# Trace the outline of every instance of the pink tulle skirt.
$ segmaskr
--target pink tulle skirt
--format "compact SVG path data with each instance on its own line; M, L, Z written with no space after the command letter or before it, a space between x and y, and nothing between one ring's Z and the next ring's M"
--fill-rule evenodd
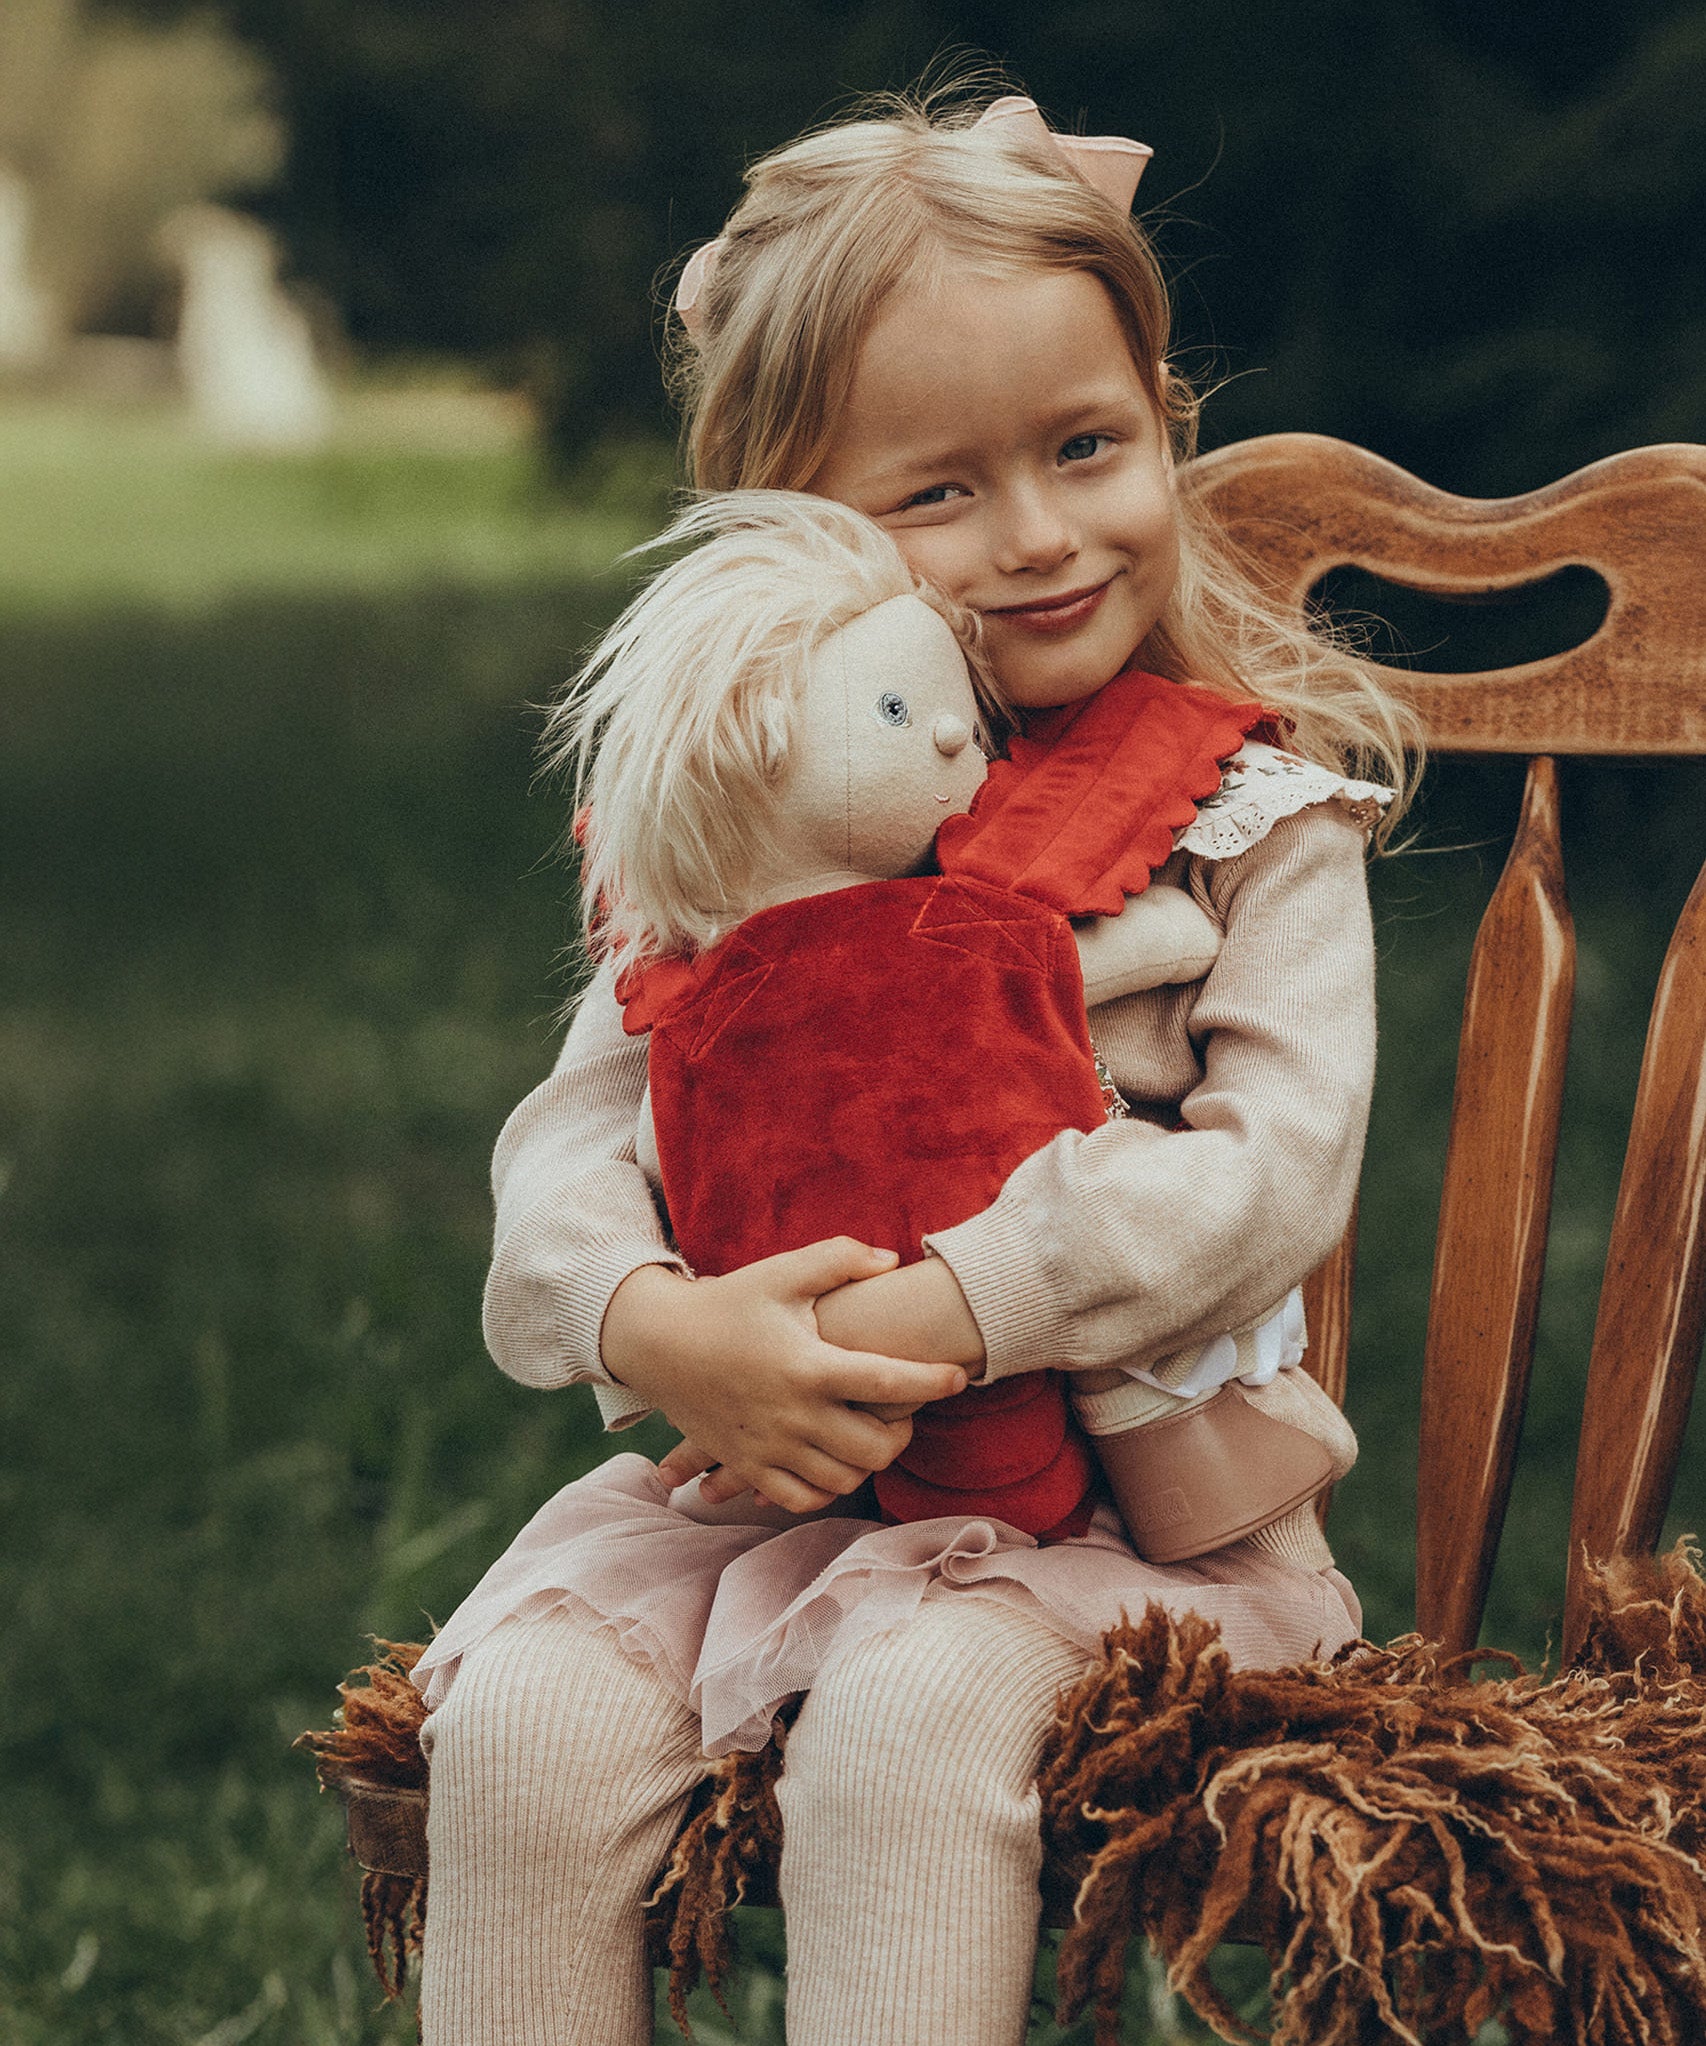
M504 1620L564 1606L614 1630L624 1650L652 1665L701 1718L706 1754L763 1747L777 1706L812 1685L827 1665L876 1633L903 1625L925 1599L968 1593L1025 1606L1090 1655L1122 1615L1139 1616L1150 1600L1218 1622L1229 1652L1240 1667L1276 1667L1335 1650L1359 1632L1361 1607L1341 1572L1309 1572L1238 1544L1185 1564L1154 1567L1134 1555L1113 1512L1102 1508L1085 1537L1044 1547L998 1520L957 1516L893 1525L847 1516L807 1519L782 1528L696 1519L697 1486L670 1493L650 1461L621 1453L548 1500L438 1632L413 1673L430 1711L446 1697L461 1662Z

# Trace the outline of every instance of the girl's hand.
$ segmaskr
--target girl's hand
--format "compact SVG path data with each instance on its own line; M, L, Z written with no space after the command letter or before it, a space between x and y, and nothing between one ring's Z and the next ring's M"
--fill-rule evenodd
M854 1280L819 1299L816 1305L817 1326L826 1341L846 1349L881 1352L963 1366L970 1380L982 1377L986 1354L982 1335L963 1293L949 1266L939 1257L928 1256L912 1264ZM903 1403L872 1403L868 1410L886 1422L910 1415L924 1400Z
M886 1423L853 1403L892 1404L907 1410L964 1388L965 1373L953 1365L835 1347L821 1337L812 1308L818 1295L892 1269L896 1255L840 1237L772 1257L718 1278L689 1279L662 1266L642 1266L626 1278L611 1298L601 1334L602 1355L611 1374L652 1401L696 1448L724 1467L716 1481L718 1497L749 1487L791 1512L816 1511L890 1463L911 1435L905 1422Z

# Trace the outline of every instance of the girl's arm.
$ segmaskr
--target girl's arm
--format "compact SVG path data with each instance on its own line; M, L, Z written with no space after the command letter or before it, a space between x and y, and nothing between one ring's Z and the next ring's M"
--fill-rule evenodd
M648 1182L635 1161L635 1129L646 1077L646 1040L625 1035L608 967L589 984L552 1075L510 1116L493 1160L497 1244L485 1294L484 1327L493 1357L512 1377L539 1387L594 1381L607 1419L618 1423L657 1408L747 1482L793 1511L815 1510L893 1459L909 1432L854 1409L853 1403L919 1403L960 1390L964 1375L948 1366L833 1348L820 1338L811 1309L815 1295L886 1268L892 1256L840 1238L716 1279L694 1281L666 1242Z
M646 1040L625 1034L610 967L604 967L585 989L552 1074L519 1104L501 1131L492 1163L495 1222L494 1255L485 1290L483 1323L488 1349L503 1371L525 1384L546 1389L589 1380L598 1388L606 1423L621 1426L649 1411L648 1403L624 1389L604 1365L600 1335L611 1297L632 1271L654 1264L684 1274L685 1264L667 1243L648 1183L636 1162L635 1133L648 1070Z
M1175 1069L1195 1050L1201 1074L1182 1100L1183 1131L1163 1131L1138 1119L1115 1122L1089 1135L1068 1131L1020 1166L985 1213L926 1240L935 1259L853 1286L828 1303L836 1341L861 1342L903 1309L902 1284L922 1289L914 1308L950 1341L922 1352L965 1361L946 1294L951 1286L976 1328L990 1379L1051 1365L1079 1370L1147 1362L1258 1318L1325 1257L1343 1231L1355 1193L1374 1069L1373 957L1361 830L1338 803L1325 803L1281 821L1248 853L1207 867L1209 893L1227 934L1217 962L1201 986L1134 997L1097 1013L1098 1041L1118 1080Z

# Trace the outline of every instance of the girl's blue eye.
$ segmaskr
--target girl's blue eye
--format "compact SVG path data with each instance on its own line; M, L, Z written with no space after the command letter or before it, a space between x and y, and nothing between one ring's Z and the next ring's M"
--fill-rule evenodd
M1061 447L1060 458L1068 462L1079 462L1092 458L1109 439L1107 435L1096 433L1087 433L1072 437Z
M921 506L934 506L946 503L957 487L943 484L929 487L913 494L907 499L903 509L908 509Z
M900 728L910 725L910 711L906 700L896 692L886 691L878 698L874 711L878 720L890 726Z

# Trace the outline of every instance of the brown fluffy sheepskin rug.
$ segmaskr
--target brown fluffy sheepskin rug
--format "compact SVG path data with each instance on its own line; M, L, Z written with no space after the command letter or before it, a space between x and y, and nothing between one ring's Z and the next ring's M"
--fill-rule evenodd
M1515 2046L1687 2046L1706 2038L1706 1592L1689 1546L1660 1559L1620 1559L1594 1575L1590 1626L1575 1668L1548 1682L1496 1652L1446 1660L1416 1635L1280 1672L1233 1671L1214 1627L1156 1609L1107 1635L1104 1654L1063 1698L1040 1763L1049 1916L1067 1925L1056 1966L1063 2022L1092 2009L1101 2046L1115 2042L1129 1940L1145 1935L1167 1964L1172 1987L1226 2040L1252 2037L1214 1987L1207 1962L1223 1939L1258 1944L1269 1958L1275 2046L1345 2046L1467 2038L1497 2016ZM661 1880L653 1908L654 1958L671 1966L672 2003L685 2028L685 1995L703 1973L717 1987L730 1965L730 1907L774 1900L784 1723L766 1750L725 1758L708 1777ZM382 1658L344 1689L340 1728L302 1738L318 1755L323 1782L423 1790L418 1699L406 1675L419 1651L381 1643ZM362 1896L375 1965L393 1995L424 1928L425 1876L369 1873Z

